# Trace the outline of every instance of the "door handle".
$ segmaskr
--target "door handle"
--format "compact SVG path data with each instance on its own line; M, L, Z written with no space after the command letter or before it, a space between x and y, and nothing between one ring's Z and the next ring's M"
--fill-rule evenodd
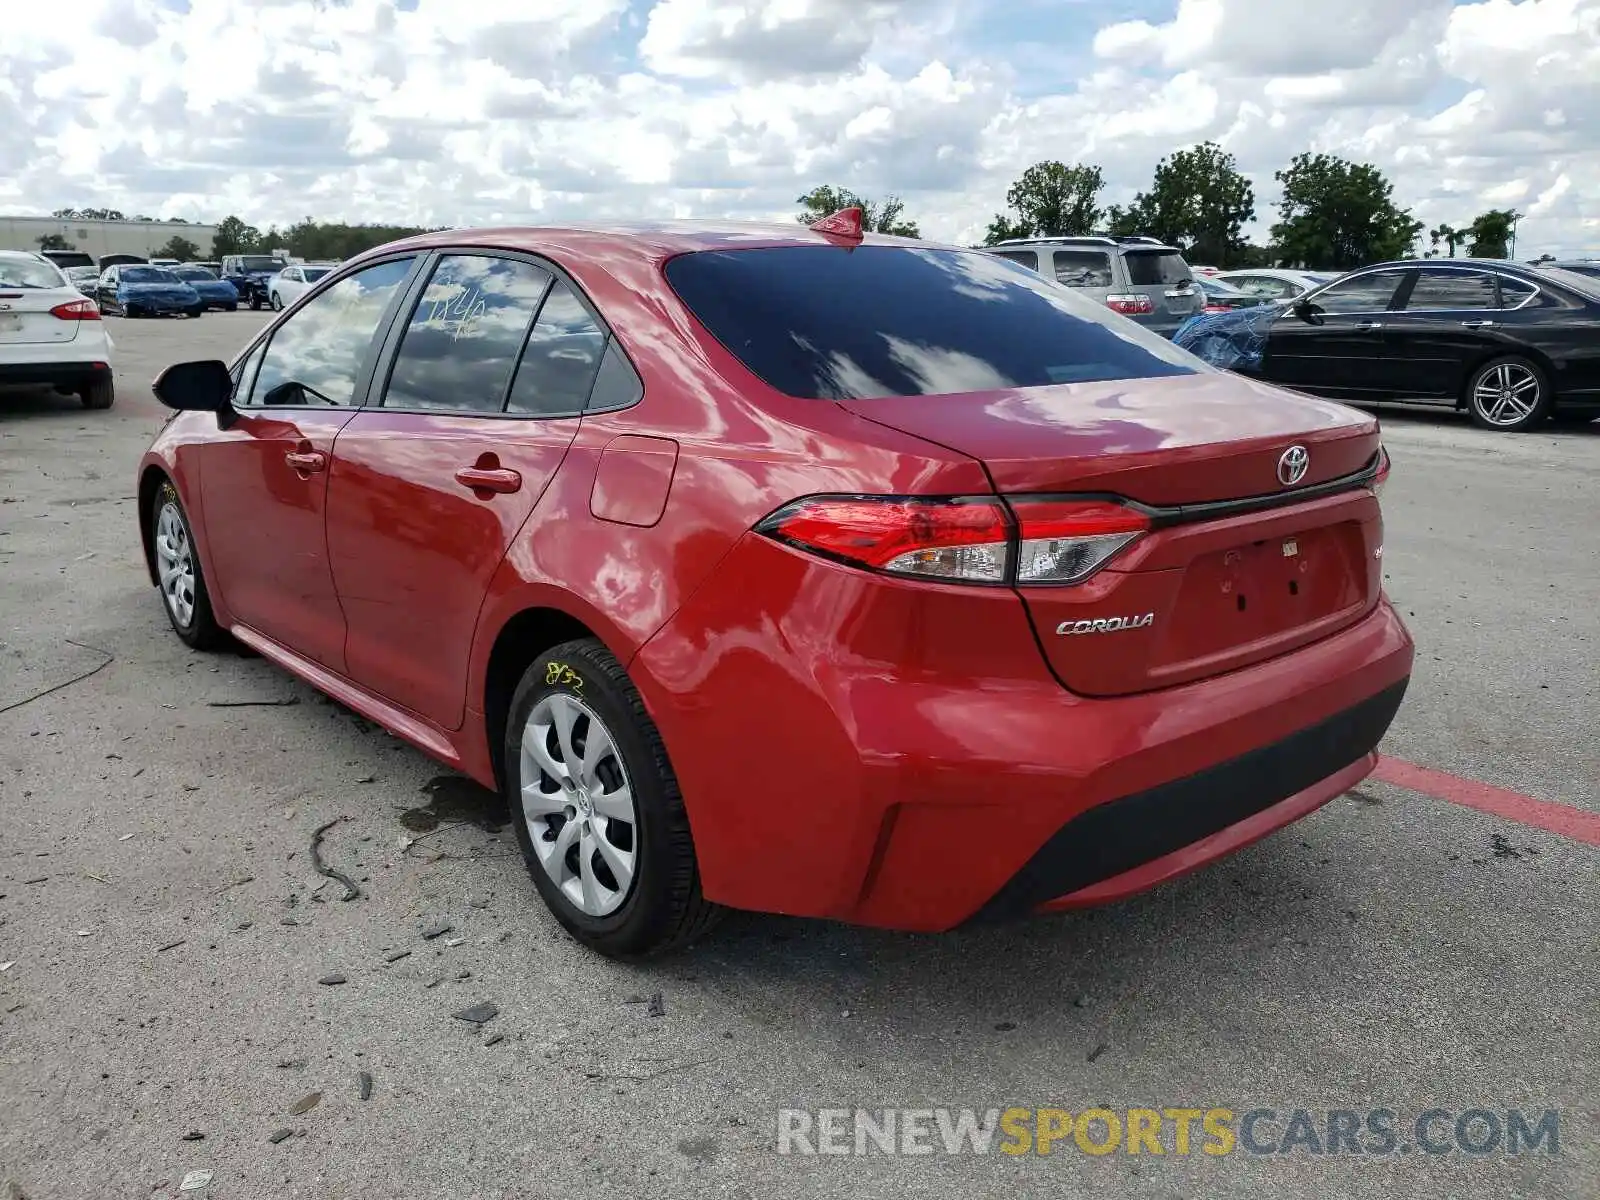
M1373 331L1380 330L1384 327L1382 322L1370 321L1363 321L1355 324L1354 328L1359 331Z
M514 493L520 490L522 483L522 478L519 472L506 468L462 467L455 472L455 480L463 486L475 491L484 490L496 493Z
M327 456L323 451L293 451L285 453L285 461L291 468L301 472L313 472L325 470L327 462Z
M1483 328L1492 327L1497 323L1492 320L1485 319L1483 320L1465 320L1461 322L1461 326L1465 328Z

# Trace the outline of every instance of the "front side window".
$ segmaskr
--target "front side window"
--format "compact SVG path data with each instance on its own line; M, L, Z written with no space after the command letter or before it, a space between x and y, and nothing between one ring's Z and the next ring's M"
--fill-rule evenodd
M1057 281L1070 287L1103 288L1111 287L1113 281L1109 256L1105 252L1089 250L1058 250L1053 253L1054 274Z
M383 404L390 408L454 410L501 413L509 384L530 325L552 278L548 271L519 260L453 253L440 259L407 326L391 372Z
M1486 272L1449 269L1423 269L1416 280L1406 304L1406 310L1477 310L1498 308L1495 276Z
M792 246L684 253L668 262L665 273L676 293L706 328L756 376L790 397L825 399L946 394L1080 382L1181 375L1210 370L1201 361L1088 298L990 253L864 244L856 247Z
M606 345L606 335L565 280L553 286L531 332L512 386L507 412L548 416L569 415L584 411Z
M352 404L356 386L372 347L374 335L412 267L413 259L405 258L377 264L344 278L288 318L273 333L251 391L251 403L272 406L340 406Z
M1366 273L1340 281L1311 296L1310 302L1324 313L1380 313L1387 310L1405 273L1399 269Z

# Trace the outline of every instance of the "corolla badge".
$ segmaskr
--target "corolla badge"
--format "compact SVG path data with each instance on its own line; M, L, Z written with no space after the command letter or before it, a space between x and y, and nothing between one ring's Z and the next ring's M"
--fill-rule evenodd
M1309 451L1302 445L1293 445L1283 452L1278 461L1276 471L1279 482L1284 486L1292 486L1300 482L1305 476L1309 467Z
M1056 632L1059 636L1076 636L1137 630L1150 627L1154 624L1155 614L1151 612L1141 615L1073 621L1064 621L1057 627Z

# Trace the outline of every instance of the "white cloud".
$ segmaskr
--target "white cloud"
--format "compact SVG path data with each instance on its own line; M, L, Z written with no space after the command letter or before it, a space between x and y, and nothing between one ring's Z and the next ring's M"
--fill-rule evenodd
M90 0L80 0L63 23L59 0L6 0L0 62L0 207L24 212L86 203L201 220L235 212L258 224L304 217L446 224L604 216L774 216L793 211L795 197L820 182L901 195L927 234L964 240L978 236L1020 171L1045 156L1100 163L1114 202L1147 185L1156 160L1204 137L1222 141L1255 179L1261 224L1272 221L1273 172L1303 149L1364 158L1384 170L1422 221L1461 223L1491 205L1523 209L1518 249L1600 252L1600 0L1342 0L1338 5L1301 5L1282 0L1145 0L1135 19L1095 24L1096 5L1028 0L473 0Z

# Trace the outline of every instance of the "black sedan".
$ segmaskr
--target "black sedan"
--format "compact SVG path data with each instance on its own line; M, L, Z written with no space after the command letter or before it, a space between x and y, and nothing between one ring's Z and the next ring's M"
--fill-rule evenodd
M1352 272L1296 301L1271 322L1261 357L1240 370L1306 392L1357 403L1389 400L1438 404L1467 410L1480 426L1501 431L1529 430L1551 417L1564 421L1588 421L1600 416L1600 280L1554 268L1491 260L1417 260L1381 264Z

